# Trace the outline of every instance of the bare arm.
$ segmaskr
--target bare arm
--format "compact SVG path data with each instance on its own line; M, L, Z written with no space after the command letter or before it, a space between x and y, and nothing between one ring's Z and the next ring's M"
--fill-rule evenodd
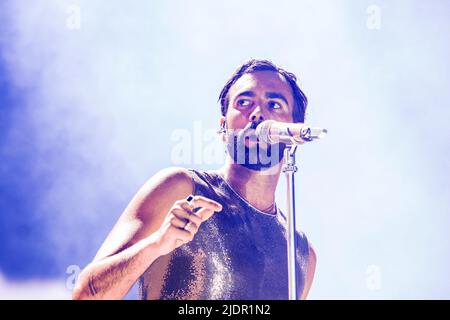
M189 173L186 169L178 168L170 168L161 171L149 180L138 192L124 211L92 262L84 269L80 275L73 293L73 299L120 299L124 297L136 281L159 256L166 254L177 247L192 240L192 239L203 219L185 212L181 206L181 199L185 199L192 191L192 181ZM201 199L204 209L197 211L205 219L209 218L218 207ZM183 217L193 222L192 230L187 231L177 226L184 226Z
M73 299L122 299L127 293L142 273L160 256L155 240L149 237L141 240L135 244L116 254L107 257L103 259L95 260L88 265L82 272L79 277L73 293Z

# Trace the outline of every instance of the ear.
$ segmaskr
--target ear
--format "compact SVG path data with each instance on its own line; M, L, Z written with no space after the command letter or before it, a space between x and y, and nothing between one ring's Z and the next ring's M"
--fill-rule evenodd
M226 133L222 131L225 127L226 130L227 126L226 120L225 116L222 116L221 115L219 124L222 132L220 132L220 137L221 141L225 143L226 141Z
M224 127L224 126L226 122L226 118L223 116L220 117L220 121L219 125L221 128Z

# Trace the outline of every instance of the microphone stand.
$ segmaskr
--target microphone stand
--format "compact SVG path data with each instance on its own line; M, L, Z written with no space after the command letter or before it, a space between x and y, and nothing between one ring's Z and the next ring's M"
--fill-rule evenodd
M284 151L284 164L282 170L285 173L287 185L286 201L287 217L287 252L288 270L289 300L299 300L299 295L297 281L297 271L296 254L297 248L296 225L295 200L295 182L294 175L297 170L295 162L295 153L297 146L306 142L310 142L314 140L323 138L327 134L327 130L321 128L308 126L303 124L300 130L288 127L292 124L278 122L271 120L266 120L257 126L256 131L256 135L260 137L262 141L269 143L283 143L287 146ZM294 134L290 131L293 130Z
M284 165L282 171L285 173L287 185L286 201L287 215L287 249L288 271L289 300L297 300L301 297L299 297L297 277L298 276L296 258L297 247L296 226L295 197L295 182L294 175L298 169L295 163L295 151L297 150L297 146L306 142L310 142L314 140L323 138L328 132L326 129L305 126L300 132L298 137L292 135L287 126L285 130L288 134L286 139L291 141L286 143L286 148L284 151Z
M294 175L297 170L297 167L295 163L295 152L297 148L297 145L286 145L284 152L284 165L282 170L285 174L287 185L286 201L287 215L287 250L288 270L289 300L298 300L297 271L296 254L297 248L296 225L295 200L295 182Z

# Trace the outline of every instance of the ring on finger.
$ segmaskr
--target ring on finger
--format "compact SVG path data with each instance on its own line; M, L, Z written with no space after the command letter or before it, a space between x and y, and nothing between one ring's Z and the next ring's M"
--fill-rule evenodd
M194 198L192 195L190 195L186 198L187 204L192 211L195 209L195 205L193 204Z

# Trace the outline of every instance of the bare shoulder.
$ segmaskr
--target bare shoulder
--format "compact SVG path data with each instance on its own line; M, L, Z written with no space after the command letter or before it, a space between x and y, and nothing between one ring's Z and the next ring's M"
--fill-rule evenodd
M180 167L169 167L159 171L146 182L137 193L135 197L131 202L130 205L138 205L139 209L134 212L142 219L153 218L155 214L166 211L170 208L175 201L183 199L193 192L193 184L191 174L188 169Z
M145 182L143 186L138 190L127 206L102 245L94 260L98 260L123 250L153 233L159 228L170 209L177 200L181 200L185 198L193 192L193 186L191 174L188 169L177 167L171 167L159 171Z
M302 295L301 299L306 299L312 285L314 279L315 271L316 267L317 257L316 253L311 243L311 242L308 241L309 252L308 257L308 265L307 272L304 289Z
M169 167L159 171L146 182L142 190L145 193L150 193L153 191L158 191L159 189L163 189L160 191L165 191L169 190L176 191L183 191L183 193L190 192L192 191L192 179L191 174L188 169L180 167Z

